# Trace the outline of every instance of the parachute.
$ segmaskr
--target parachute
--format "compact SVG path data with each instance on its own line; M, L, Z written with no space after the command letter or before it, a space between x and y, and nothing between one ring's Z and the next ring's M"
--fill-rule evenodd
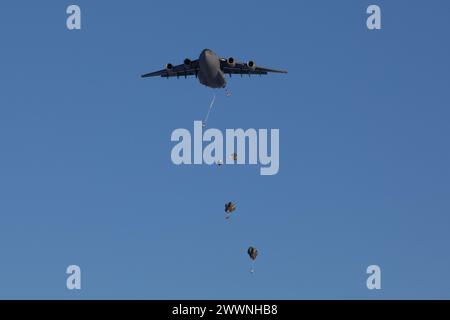
M229 202L225 204L225 212L227 213L231 213L236 210L236 204L233 203L233 202Z
M253 247L249 247L247 251L248 254L253 263L252 267L249 272L253 274L255 272L254 267L255 261L258 254L258 250L257 249Z
M247 251L248 254L253 261L255 260L258 254L258 250L257 249L253 247L249 247Z
M225 210L226 214L225 218L228 219L230 218L232 211L233 213L236 209L236 204L233 203L233 202L229 202L225 204Z

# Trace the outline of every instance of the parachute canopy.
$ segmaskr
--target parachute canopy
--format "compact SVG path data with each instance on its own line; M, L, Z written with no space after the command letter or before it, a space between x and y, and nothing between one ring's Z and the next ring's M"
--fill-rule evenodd
M236 210L236 204L233 203L233 202L229 202L225 204L225 212L227 213L231 213Z
M258 254L258 253L257 249L253 247L249 247L247 252L251 259L254 260L255 260Z

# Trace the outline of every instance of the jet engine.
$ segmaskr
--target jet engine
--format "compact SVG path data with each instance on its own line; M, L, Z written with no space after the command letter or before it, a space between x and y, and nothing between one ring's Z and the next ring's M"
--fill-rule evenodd
M184 61L184 65L186 66L190 66L192 62L189 58L186 58Z
M165 70L169 70L168 71L173 69L173 65L171 63L167 63L165 67L167 69Z
M246 63L246 64L249 69L254 70L255 70L256 66L254 62L254 61L251 60Z
M235 61L233 57L229 57L227 60L228 66L230 67L234 67L236 65Z

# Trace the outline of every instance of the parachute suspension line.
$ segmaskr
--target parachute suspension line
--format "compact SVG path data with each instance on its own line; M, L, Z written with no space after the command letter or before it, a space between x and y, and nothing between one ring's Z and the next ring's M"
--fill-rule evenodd
M255 270L255 260L252 260L252 265L250 271L251 274L254 274Z
M216 95L214 94L213 98L209 106L209 108L206 116L203 122L203 127L205 127L211 111L213 107L215 101Z

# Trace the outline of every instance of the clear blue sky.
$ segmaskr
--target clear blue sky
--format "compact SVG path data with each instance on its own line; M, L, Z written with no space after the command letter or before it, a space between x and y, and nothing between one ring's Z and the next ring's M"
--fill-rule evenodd
M446 1L191 1L77 1L82 10L82 31L66 30L66 1L0 1L0 298L120 298L127 299L268 298L272 299L335 298L389 299L394 298L450 298L450 169L450 89L450 3ZM185 57L196 58L204 47L243 61L251 59L263 66L289 69L289 74L250 78L233 77L229 82L232 98L220 92L208 125L217 128L280 128L280 170L277 176L260 176L258 166L174 166L170 159L172 129L193 127L193 121L203 119L214 91L201 85L194 79L139 79L141 73L161 69L166 62L181 63ZM382 30L373 32L366 29L366 7L374 2L382 8ZM66 290L66 267L74 263L82 268L82 291ZM366 268L373 263L382 268L382 291L369 291L366 287ZM259 249L255 275L249 273L251 263L245 252L250 244ZM235 200L239 206L231 222L224 219L223 204Z

